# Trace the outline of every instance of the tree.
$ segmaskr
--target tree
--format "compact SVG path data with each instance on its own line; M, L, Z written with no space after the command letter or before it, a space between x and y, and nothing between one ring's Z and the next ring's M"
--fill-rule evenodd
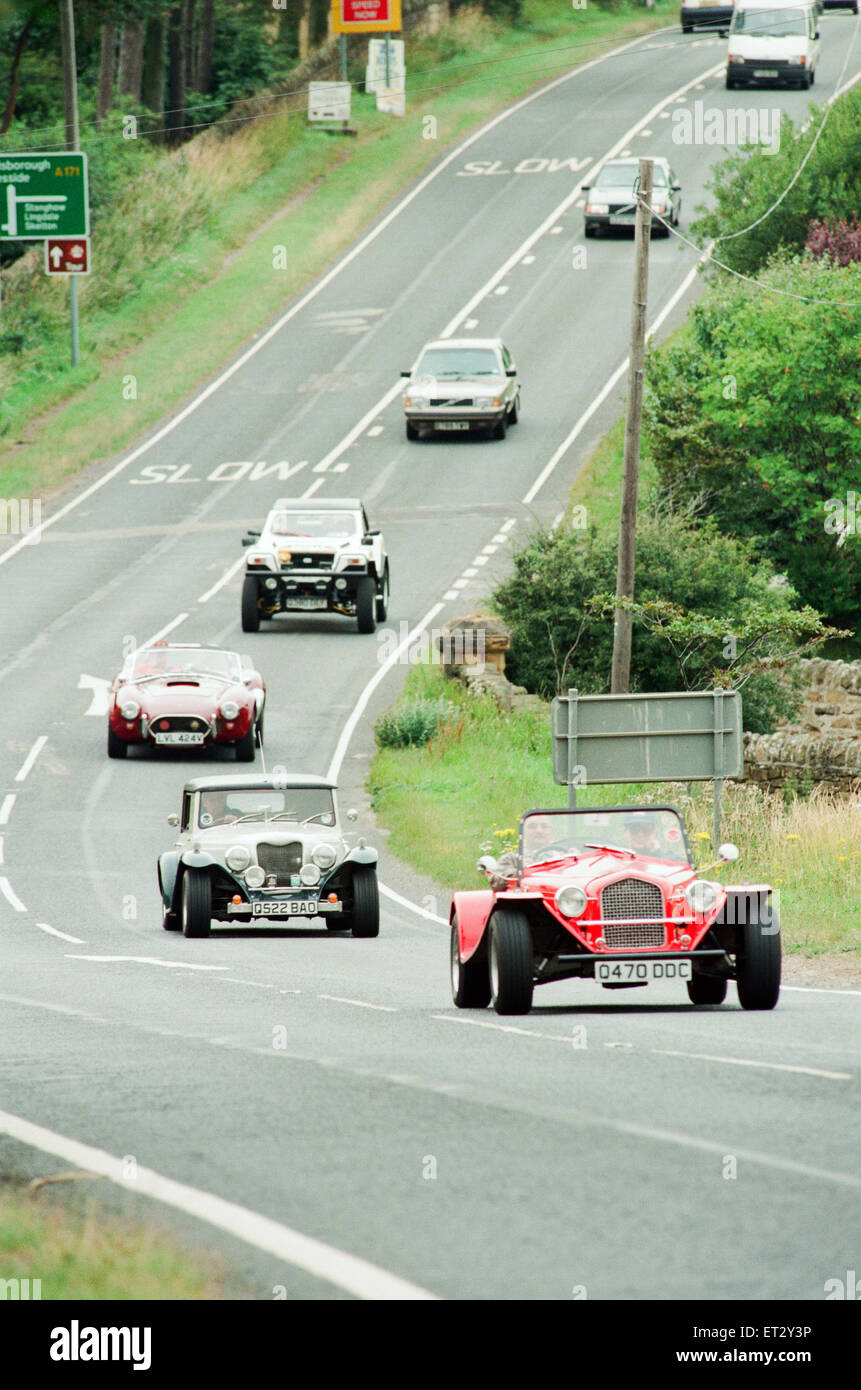
M99 76L97 96L97 124L100 124L112 106L116 65L116 47L117 31L116 24L111 20L107 20L101 28Z
M857 214L853 213L851 222L841 218L829 225L829 218L824 218L822 222L815 220L810 223L806 245L806 249L817 259L827 256L838 265L845 266L853 262L861 262L861 224L858 220Z

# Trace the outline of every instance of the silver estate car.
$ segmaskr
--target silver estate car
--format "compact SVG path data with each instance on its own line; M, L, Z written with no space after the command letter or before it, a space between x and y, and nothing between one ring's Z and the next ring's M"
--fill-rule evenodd
M449 432L483 432L499 439L505 438L509 425L517 424L520 408L520 386L515 365L509 351L500 339L463 339L436 340L426 344L411 371L402 371L401 376L409 379L404 400L407 439L416 440L423 433L437 430Z
M585 234L593 237L602 227L635 227L636 199L635 188L639 167L638 157L611 159L602 166L591 185L583 185L583 191L588 193L585 211ZM669 232L656 214L675 226L679 225L681 202L681 186L677 181L668 161L662 157L656 157L654 161L652 203L652 232L669 236Z

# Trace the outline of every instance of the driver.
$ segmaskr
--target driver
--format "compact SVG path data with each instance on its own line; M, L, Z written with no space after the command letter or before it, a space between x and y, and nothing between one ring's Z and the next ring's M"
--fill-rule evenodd
M228 794L226 790L218 789L202 793L199 823L203 828L234 823L237 818L236 812L227 808L227 802Z
M640 811L631 813L626 819L624 825L628 847L635 853L641 855L660 854L664 851L659 839L657 823L654 815L648 812Z

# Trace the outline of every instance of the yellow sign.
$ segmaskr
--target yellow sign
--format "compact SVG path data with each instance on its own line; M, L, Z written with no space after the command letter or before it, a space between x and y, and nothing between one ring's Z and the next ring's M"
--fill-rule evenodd
M402 30L401 0L332 0L332 32L336 34L347 33L398 31Z

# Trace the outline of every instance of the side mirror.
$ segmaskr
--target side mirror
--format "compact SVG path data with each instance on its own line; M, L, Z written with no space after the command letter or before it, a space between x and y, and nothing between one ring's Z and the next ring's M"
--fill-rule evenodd
M821 39L820 38L820 31L817 29L814 35L814 39L817 40Z
M672 191L681 191L681 183L676 182L671 185Z
M728 842L718 846L718 853L722 861L731 862L737 860L740 856L740 850L733 844Z
M180 822L180 818L178 814L172 813L167 817L168 824L174 827L179 826Z
M401 370L399 375L403 378L409 378L412 374L411 370Z
M243 538L241 543L243 547L249 547L255 544L256 537L247 536Z
M591 187L591 185L583 184L581 186L581 191L586 192L587 190L588 192Z
M350 822L355 822L358 818L358 812L354 809L350 808L345 814L345 819Z
M516 367L512 366L506 370L506 377L514 377L517 375L517 371Z

